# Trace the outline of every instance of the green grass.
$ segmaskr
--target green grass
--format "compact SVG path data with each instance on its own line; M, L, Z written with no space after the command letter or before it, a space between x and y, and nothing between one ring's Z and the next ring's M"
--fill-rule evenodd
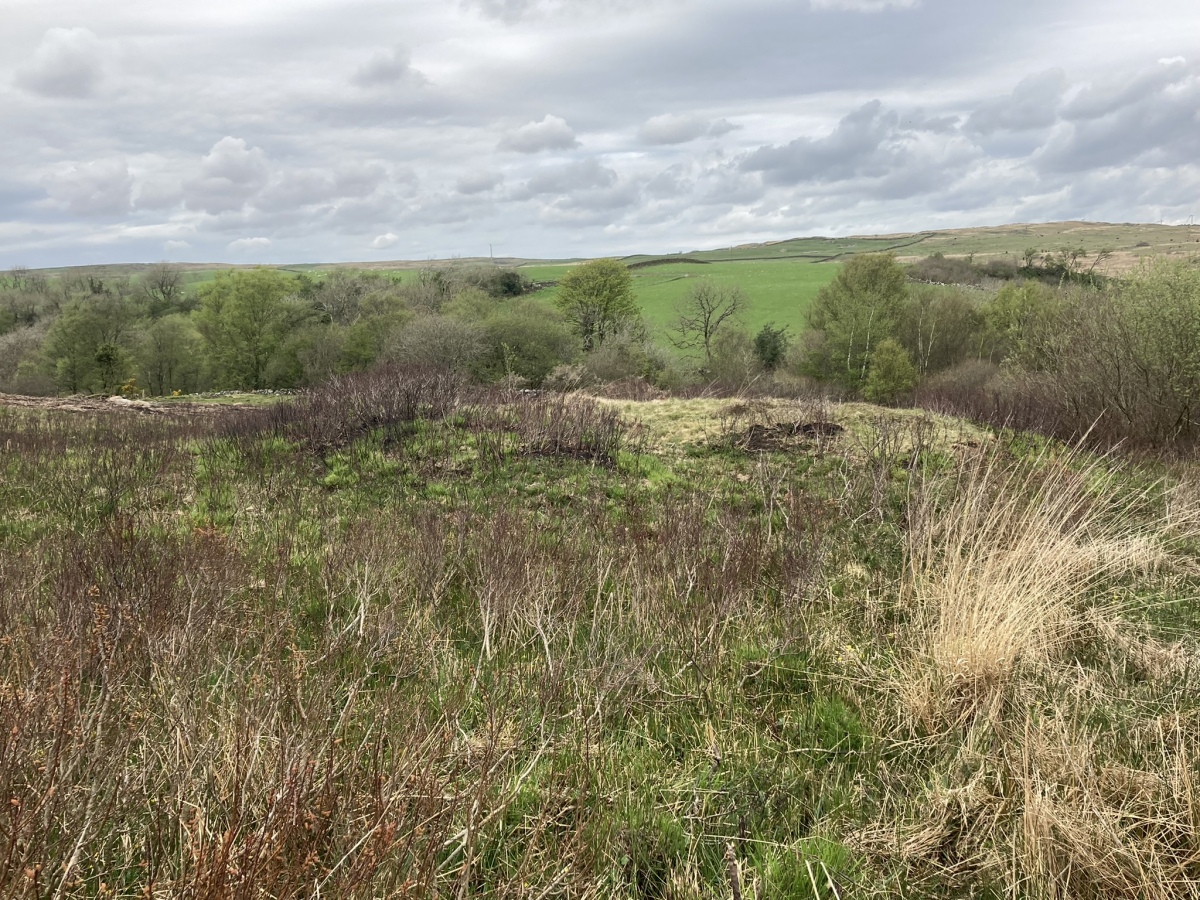
M710 262L709 264L675 263L637 268L632 271L635 295L648 324L657 331L665 332L675 320L675 306L699 279L708 279L722 286L740 287L750 299L750 306L742 323L754 333L768 322L786 328L794 335L803 329L805 311L821 287L832 280L840 266L835 263L816 264L798 259ZM568 267L535 267L521 271L533 280L557 280ZM550 287L537 295L551 302L556 289Z
M63 879L62 897L225 894L347 897L582 896L692 900L731 896L730 854L745 897L1195 897L1197 782L1184 767L1199 728L1195 635L1163 640L1194 619L1198 582L1193 549L1119 581L1120 594L1163 613L1162 623L1108 617L1101 585L1077 598L1082 627L1042 668L1016 669L997 685L928 678L922 588L909 563L936 514L961 510L978 452L1036 471L1059 462L954 420L866 406L712 400L570 405L589 412L584 433L602 428L605 408L646 424L608 458L585 458L536 440L542 399L478 400L414 421L354 413L338 394L284 426L254 408L199 418L0 410L0 713L0 789L10 856L0 858L0 894L47 896L40 870ZM756 422L811 421L825 414L845 432L769 453L748 453L731 439ZM955 728L913 721L914 687L932 695ZM944 564L936 554L922 571L935 586ZM1060 465L1043 483L1057 486L1072 474ZM1142 477L1132 464L1123 481L1135 493ZM1054 812L1045 831L1021 830Z

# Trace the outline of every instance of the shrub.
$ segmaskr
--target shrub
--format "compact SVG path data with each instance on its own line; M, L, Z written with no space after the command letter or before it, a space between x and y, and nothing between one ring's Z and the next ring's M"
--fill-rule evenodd
M466 371L476 363L485 352L487 345L485 332L482 326L435 314L422 316L397 332L383 352L388 361L409 366L442 367L455 371Z
M762 364L758 355L756 345L747 332L740 329L728 329L721 332L714 342L712 359L706 375L716 386L735 392L744 390L757 378L762 374Z
M872 402L893 405L909 397L918 380L918 374L907 351L896 341L889 338L880 342L872 354L869 372L863 388L863 396Z
M602 345L585 356L583 363L594 378L601 383L613 382L632 377L641 377L654 382L668 364L665 354L648 339L639 328L627 327L616 332Z
M789 340L786 334L786 328L776 328L772 323L768 323L757 333L754 339L755 354L766 371L774 371L782 364L786 356L789 344Z
M948 258L939 251L909 266L907 270L908 277L914 281L938 284L960 284L975 285L981 282L980 274L969 260L961 258Z
M484 380L495 381L505 377L517 376L537 386L557 366L573 362L579 353L579 344L566 321L552 310L532 300L517 299L496 304L489 316L481 322L483 348L473 367L473 371Z

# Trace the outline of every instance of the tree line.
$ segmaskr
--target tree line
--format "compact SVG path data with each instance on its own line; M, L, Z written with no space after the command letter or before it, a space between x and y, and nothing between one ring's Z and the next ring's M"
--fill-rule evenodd
M188 285L181 270L166 263L150 267L137 278L56 277L17 268L0 277L0 391L28 393L129 393L161 395L209 390L305 387L386 361L453 368L482 381L571 389L637 378L663 390L790 394L815 389L886 404L916 403L991 421L1017 423L1062 435L1110 434L1112 439L1175 443L1200 437L1200 267L1188 258L1154 260L1119 279L1101 279L1078 253L1032 254L997 276L994 264L934 256L908 267L885 253L852 257L810 305L800 334L769 324L752 334L742 326L752 301L742 289L699 278L679 301L671 327L654 335L641 317L628 268L613 259L594 260L567 270L548 304L517 271L484 267L428 267L402 279L394 273L342 271L318 278L271 269L223 271L206 284Z

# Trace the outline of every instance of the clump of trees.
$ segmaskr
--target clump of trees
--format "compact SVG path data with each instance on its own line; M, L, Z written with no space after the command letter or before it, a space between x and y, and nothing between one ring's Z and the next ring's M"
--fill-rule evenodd
M341 271L318 278L271 269L229 270L204 283L190 283L181 268L162 262L133 277L105 278L87 274L51 278L20 268L0 276L0 391L31 393L143 393L161 395L211 389L289 388L309 385L393 359L413 359L461 369L482 378L515 377L538 383L554 366L575 360L580 344L567 318L526 297L530 284L517 271L484 267L426 268L412 275Z
M912 282L893 256L872 254L852 258L818 296L808 311L808 327L791 362L797 371L844 394L890 405L911 402L997 424L1035 430L1066 439L1085 438L1104 445L1192 446L1200 440L1200 266L1195 259L1158 259L1119 279L1091 280L1079 254L1066 252L1043 261L1036 277L1009 280L993 291ZM1040 277L1050 267L1058 267L1059 280Z

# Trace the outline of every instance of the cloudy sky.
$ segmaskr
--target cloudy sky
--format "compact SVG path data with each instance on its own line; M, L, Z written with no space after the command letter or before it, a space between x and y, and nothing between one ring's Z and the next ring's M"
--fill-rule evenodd
M1200 213L1200 27L1195 0L554 0L210 0L186 4L144 0L0 0L0 267L157 260L255 262L417 259L494 254L544 257L690 249L811 234L869 233L1066 218L1180 222Z

